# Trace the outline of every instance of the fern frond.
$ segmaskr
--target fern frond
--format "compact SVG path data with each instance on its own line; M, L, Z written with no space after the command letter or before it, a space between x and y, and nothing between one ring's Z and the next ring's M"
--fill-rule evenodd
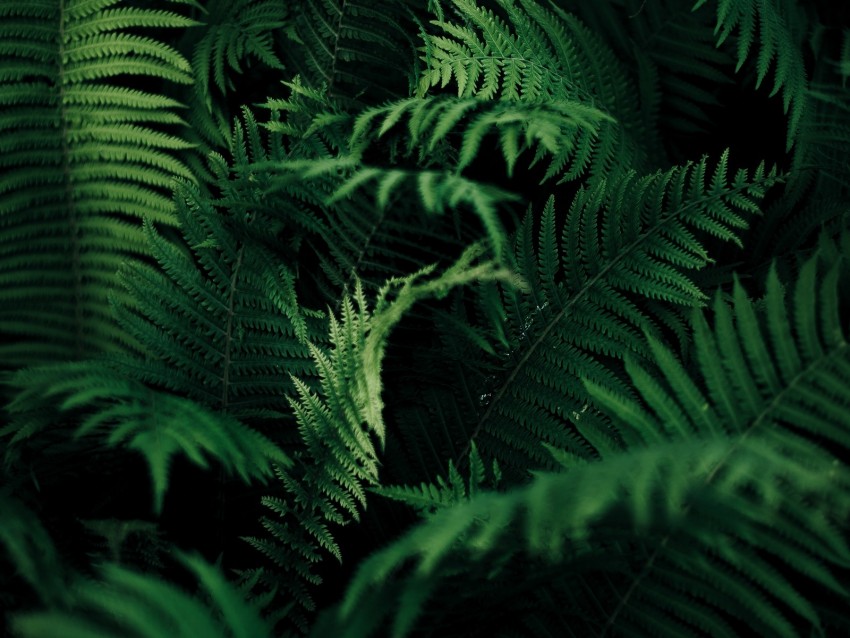
M60 559L59 554L49 534L34 513L4 490L0 491L0 513L2 513L2 525L0 525L0 543L3 547L5 557L14 569L3 571L14 572L14 576L22 579L35 590L42 604L53 606L60 606L69 603L68 580L68 570ZM10 589L19 587L18 582L4 584Z
M113 564L106 565L101 569L100 580L80 581L73 590L75 603L72 609L36 612L16 616L12 621L15 632L20 636L35 638L62 635L111 637L142 636L171 636L183 638L206 636L213 638L258 638L271 635L271 629L259 614L221 574L218 570L196 556L180 555L180 560L198 580L206 599L190 595L179 588L154 576L142 574Z
M538 224L528 214L515 238L510 261L530 286L530 294L523 296L512 293L491 299L492 311L508 340L508 350L480 392L483 396L474 422L461 435L467 441L476 441L482 452L498 460L507 474L515 462L517 469L538 467L548 461L540 443L547 442L557 448L573 450L579 457L600 453L612 443L588 402L582 379L626 393L624 382L600 363L600 359L619 359L628 353L639 359L651 354L638 338L642 331L657 332L660 324L646 311L643 300L652 300L674 307L698 307L705 303L705 294L693 283L693 274L711 261L696 232L735 242L749 215L759 212L757 202L777 177L759 167L751 178L742 170L729 180L726 174L727 157L725 153L709 177L707 160L647 176L630 175L616 181L596 183L580 190L566 213L559 214L553 198L549 200Z
M850 353L839 309L839 280L847 271L842 259L827 250L806 260L788 296L774 268L769 272L765 299L757 308L736 279L731 308L719 293L715 298L713 329L702 314L696 311L692 322L701 381L692 378L673 354L653 338L648 339L661 374L653 375L633 361L626 367L647 408L588 383L591 394L612 413L631 440L687 439L704 432L732 436L733 446L709 475L706 482L723 481L739 458L757 446L769 451L777 468L805 468L807 472L823 472L830 485L821 487L829 499L843 500L849 494L842 475L847 469L833 454L850 449L850 397L847 361ZM722 546L719 556L736 567L738 584L727 575L713 574L708 581L732 594L748 586L761 588L761 596L750 598L749 611L765 629L780 635L798 635L786 615L796 613L814 628L821 626L814 601L807 601L772 564L761 562L757 548L761 548L793 570L846 597L847 593L825 567L824 550L835 554L844 565L850 557L839 530L842 509L837 503L817 514L805 513L811 502L802 497L783 517L758 521L767 529L749 556L739 554L731 543ZM663 549L653 553L608 622L613 626L619 613L627 613L654 574ZM779 482L758 488L757 497L767 503L779 503L795 490L786 483ZM734 545L753 542L749 535Z
M477 262L483 249L474 245L454 264L437 277L426 279L433 271L433 266L407 277L389 280L379 292L373 311L369 309L362 286L358 282L353 298L344 298L339 318L332 316L329 325L330 351L310 346L321 386L316 392L294 377L296 395L290 400L305 447L305 457L291 470L277 469L289 500L266 498L263 503L277 516L261 520L273 539L251 538L245 539L284 570L296 569L301 579L268 577L269 584L283 589L296 600L300 608L293 609L290 620L303 631L306 627L303 613L313 611L313 601L302 580L314 584L321 581L311 567L319 560L318 547L341 559L340 551L326 523L341 525L358 518L366 503L366 487L377 485L379 460L386 436L383 414L381 367L390 331L418 300L425 298L445 296L453 287L480 280L504 279L511 275L489 262Z
M312 183L324 180L329 191L320 202L331 209L341 204L347 208L360 208L370 206L382 217L391 204L395 205L405 192L416 198L418 209L429 215L441 215L450 210L470 210L480 221L496 255L502 252L506 234L498 213L499 205L517 200L518 196L499 187L467 178L447 170L387 168L362 164L358 155L346 155L334 158L314 160L296 160L277 165L274 169L272 191L286 191L308 180ZM374 191L374 199L358 200L366 190Z
M313 636L369 636L379 623L399 637L411 634L414 627L440 620L431 630L442 635L508 635L529 620L517 617L516 610L528 596L540 595L531 613L570 626L569 635L605 635L610 627L604 623L624 595L640 598L631 614L610 619L620 633L636 635L724 635L732 618L744 619L755 632L795 636L783 613L790 608L818 627L814 605L761 556L765 547L773 559L824 586L842 591L831 572L850 558L846 541L835 534L832 526L850 511L850 473L822 462L829 456L812 450L785 461L785 448L763 441L691 440L616 455L558 474L539 473L528 486L502 494L484 493L438 513L362 563L339 606ZM658 562L659 576L636 593L623 588L630 578L642 574L640 561L633 561L633 555L646 555ZM499 575L508 594L503 605L474 595ZM458 632L464 612L484 607L486 620L469 630ZM538 593L539 589L557 592L557 599ZM534 579L537 571L546 573L545 581ZM682 591L693 592L681 606ZM811 517L798 518L801 506ZM777 602L786 606L782 612L772 605ZM587 612L599 612L600 623Z
M450 136L459 138L455 168L459 172L468 167L479 154L483 139L492 132L498 132L499 146L507 166L508 177L512 176L519 155L528 150L535 150L534 163L549 156L549 165L543 181L553 177L566 165L576 151L575 147L582 135L596 136L602 123L613 121L611 117L601 111L576 101L521 102L484 100L476 97L465 98L427 97L405 99L365 111L358 116L352 134L351 143L354 148L367 143L372 136L380 138L405 120L409 119L406 137L408 154L418 151L420 161L431 156ZM376 135L371 129L376 126Z
M727 68L734 66L733 58L725 49L717 47L713 20L703 12L692 12L693 1L689 0L666 0L662 2L648 3L629 2L627 6L631 10L623 28L628 28L628 34L611 34L611 41L624 47L630 39L634 42L633 46L619 52L636 59L642 111L650 117L646 125L650 128L662 127L686 134L704 132L711 122L710 107L719 106L720 102L714 92L706 87L721 87L732 83ZM595 25L599 28L611 28L603 19L607 18L602 5L582 5L581 11L602 13Z
M505 239L505 232L498 214L499 204L518 200L517 196L498 187L483 183L446 171L390 169L362 166L336 190L327 202L331 204L370 184L376 195L375 206L380 210L385 209L401 191L414 189L420 200L422 209L429 214L442 214L451 209L468 208L479 218L495 254L501 254Z
M125 447L143 454L150 470L155 512L160 513L168 484L169 467L174 455L181 454L200 467L208 467L208 459L216 460L228 473L237 474L245 481L270 476L272 464L291 465L291 460L271 441L227 414L213 412L193 401L154 390L137 381L117 376L108 362L92 361L25 369L15 374L8 385L18 391L8 409L13 418L11 425L4 428L3 434L11 436L7 444L13 445L69 419L77 424L73 437L98 435L107 447Z
M119 324L148 351L144 361L119 359L115 363L131 377L181 394L208 406L241 417L251 417L264 411L285 409L285 380L287 373L303 374L308 367L309 353L304 341L316 330L316 312L302 311L296 300L293 275L264 244L240 238L234 231L251 225L253 219L229 219L220 215L213 201L187 182L176 187L175 203L189 252L160 235L150 223L144 227L159 269L140 262L128 263L119 276L134 304L129 304L116 297L115 310Z
M424 34L423 59L428 67L422 72L417 95L423 96L430 91L443 89L452 81L460 98L476 97L485 100L511 100L551 106L563 103L579 103L601 111L613 119L609 122L601 124L598 131L581 131L575 136L574 151L559 158L559 163L549 168L552 175L555 166L562 181L575 179L587 171L594 176L603 176L616 167L646 168L646 159L632 137L640 131L640 120L633 98L634 88L610 49L573 16L555 6L548 10L530 0L499 0L497 4L508 20L503 20L496 12L469 0L451 0L462 22L432 21L439 34Z
M373 492L381 496L402 502L425 515L429 515L471 498L484 489L497 487L501 476L498 464L495 460L488 472L473 442L470 448L468 463L470 477L465 481L453 463L449 461L448 478L438 477L436 482L428 484L422 483L418 486L390 486L373 488Z
M756 87L760 86L772 68L774 78L772 96L782 90L783 105L786 113L790 111L786 148L790 149L795 140L800 122L806 107L808 86L801 47L801 42L805 34L795 27L806 22L801 9L793 0L772 0L768 1L746 0L719 0L717 8L717 19L715 31L719 46L731 35L737 32L737 70L740 70L752 53L752 47L757 41L756 70ZM708 0L697 0L693 7L694 12L705 5Z
M396 0L376 5L366 0L302 0L291 10L297 17L293 30L294 36L286 60L308 85L317 89L322 88L328 95L356 103L365 97L381 100L401 96L407 88L410 70L407 64L412 48L407 33L412 29L411 16L417 4L410 0Z
M459 216L471 207L489 215L501 201L513 198L510 194L442 172L426 175L414 170L401 174L362 162L363 148L352 153L351 131L355 118L326 95L296 80L283 85L291 91L289 97L269 99L263 106L271 110L271 118L262 124L269 134L268 154L237 162L233 168L249 188L261 192L267 219L285 223L294 247L308 246L310 259L314 253L322 267L306 274L332 307L339 311L341 299L352 292L358 279L370 293L377 292L387 278L404 275L436 261L448 262L456 257L468 243L480 237L480 232L459 223ZM419 176L423 184L444 182L453 188L440 189L439 197L427 200L414 190ZM380 205L366 191L370 182L384 181ZM422 214L424 207L428 213L451 212L440 219ZM452 208L455 198L463 211Z
M816 255L804 262L793 288L787 294L774 266L768 274L766 296L759 308L747 296L741 283L736 279L732 296L734 304L731 308L719 293L715 297L713 330L701 313L695 314L692 322L697 357L707 393L688 377L681 365L663 345L650 337L649 344L666 380L663 384L644 385L643 381L652 377L642 366L632 361L626 365L637 387L663 422L672 413L691 431L713 429L722 422L732 432L745 433L749 436L797 440L798 434L805 434L828 449L850 448L850 438L847 434L849 397L846 391L846 360L850 353L839 313L839 282L844 266L824 248L824 257ZM657 418L641 411L641 422L648 423ZM610 405L610 397L602 400Z
M190 65L177 50L161 41L140 35L147 29L184 29L196 23L174 12L125 6L118 0L94 3L78 0L56 3L34 3L11 0L0 7L4 47L0 48L0 110L4 111L0 121L0 209L4 230L0 246L0 272L3 308L0 312L0 328L6 337L0 349L5 366L12 367L84 356L113 348L124 338L113 322L107 300L118 262L127 256L147 253L138 221L144 214L161 224L173 225L172 207L166 194L174 177L191 180L193 176L174 153L190 146L170 131L183 120L176 113L179 103L161 94L126 87L123 77L138 74L147 82L192 83Z
M242 0L238 2L210 2L205 9L204 35L194 48L192 59L193 68L198 75L196 89L205 100L209 109L212 105L212 94L210 88L210 78L218 90L224 93L231 85L227 77L228 70L239 72L246 59L253 57L272 69L284 68L274 48L273 33L287 24L285 9L267 0Z
M119 324L134 342L134 350L102 360L22 370L9 386L17 395L12 404L15 419L2 431L8 438L10 456L29 438L37 449L50 439L34 436L51 427L80 433L105 431L104 441L108 447L123 446L138 450L148 461L153 482L155 509L160 509L168 481L168 464L176 453L205 468L209 458L245 478L268 475L271 460L286 463L288 458L260 432L271 420L279 421L288 411L287 374L311 374L308 338L317 335L317 319L322 315L301 307L296 298L294 274L276 256L268 242L253 241L252 224L265 222L251 184L240 185L224 158L210 158L221 198L215 199L187 181L175 187L175 211L181 224L182 242L166 236L148 220L143 229L157 267L140 260L125 263L118 274L125 291L113 294L113 310ZM238 126L234 138L238 156L263 153L256 140L256 124L248 118L246 134Z
M198 159L203 159L209 151L226 149L231 130L231 123L236 113L231 113L226 96L243 90L238 82L239 76L247 75L252 65L261 65L267 73L279 72L285 69L275 35L291 25L292 15L286 6L267 0L240 0L236 2L216 0L205 3L200 27L190 34L192 69L195 81L189 102L191 126L185 132L187 139L199 139L201 149ZM249 101L243 98L238 106Z

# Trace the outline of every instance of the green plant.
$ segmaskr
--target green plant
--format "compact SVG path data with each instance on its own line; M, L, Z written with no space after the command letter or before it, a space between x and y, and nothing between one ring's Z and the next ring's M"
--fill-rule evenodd
M786 0L550 0L299 0L283 4L259 0L9 0L0 6L0 298L3 466L0 487L0 606L9 611L6 629L18 636L370 636L825 636L846 634L850 557L850 352L847 347L850 184L847 11L829 3Z

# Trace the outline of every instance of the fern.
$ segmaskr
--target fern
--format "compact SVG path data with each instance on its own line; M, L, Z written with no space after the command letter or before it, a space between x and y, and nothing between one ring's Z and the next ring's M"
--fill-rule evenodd
M417 148L421 160L431 156L464 119L473 116L462 132L454 168L459 172L468 167L479 154L483 139L495 128L499 134L499 143L510 177L522 152L536 147L535 161L550 155L548 170L544 176L544 181L556 175L574 151L579 138L586 134L597 135L599 126L612 119L602 112L578 102L565 101L526 104L506 101L489 101L478 98L430 98L410 98L392 103L386 106L367 110L358 117L351 135L351 143L355 148L368 142L373 124L380 124L376 137L381 137L407 117L409 121L406 152L410 154Z
M490 483L494 487L498 486L501 476L497 461L493 462L489 473L473 442L470 448L468 464L470 476L466 482L450 460L447 480L440 476L435 483L428 484L422 483L418 487L408 486L393 486L373 488L374 492L381 496L399 501L415 509L426 516L460 503L473 497L479 492L484 490L486 484Z
M781 458L786 449L766 442L739 444L729 459L733 443L694 441L662 444L555 474L539 474L529 486L503 494L485 493L437 514L365 561L353 580L334 620L329 619L312 635L365 636L384 624L393 636L408 636L415 624L442 616L444 624L429 628L444 635L512 635L529 619L517 615L513 606L535 593L533 570L545 570L561 597L556 601L541 599L534 613L553 620L562 615L564 635L605 635L610 625L620 633L642 635L734 635L729 617L745 618L755 632L794 636L790 623L773 605L779 603L817 623L813 605L760 556L763 550L824 586L843 591L822 561L842 566L848 557L847 544L834 534L832 525L848 512L846 491L848 475L823 465L824 457L816 452L790 463ZM503 609L473 594L483 584L476 579L497 579L511 592ZM633 564L629 556L646 554L658 574L634 593L622 584L643 575L640 563ZM466 608L485 605L489 619L471 631L457 632ZM616 615L622 592L634 607L626 617ZM803 506L817 522L790 514ZM696 594L681 605L680 587ZM548 562L557 564L557 575L545 567ZM469 581L451 583L461 572ZM602 612L595 618L586 611L595 608ZM573 582L572 591L558 584ZM674 566L657 556L670 557ZM782 520L782 530L771 527Z
M17 445L32 437L34 446L42 444L36 434L62 422L67 411L75 412L73 431L79 435L103 430L107 446L125 445L142 453L150 466L156 512L161 510L171 457L178 452L203 467L208 456L247 479L269 473L271 460L284 464L288 459L275 444L247 425L259 427L281 418L286 405L285 373L306 373L310 365L306 340L320 313L301 310L295 297L294 276L283 263L276 265L271 247L242 240L237 233L262 217L228 219L217 214L214 200L186 182L175 189L175 207L185 242L183 246L163 237L149 220L144 226L151 252L160 268L141 261L128 262L118 275L127 292L113 296L113 308L119 325L134 342L136 351L98 361L65 364L19 371L9 384L17 396L9 407L14 419L2 431L13 454ZM235 209L238 189L229 185L231 177L225 158L212 156L210 163L231 208ZM236 146L246 145L237 127ZM250 206L250 193L244 196L242 204Z
M706 87L728 86L732 81L727 70L733 59L726 50L715 46L716 36L713 31L713 22L702 12L691 12L691 0L669 0L661 3L629 3L629 18L623 28L628 28L634 44L621 55L634 56L636 60L642 111L650 119L646 124L649 128L668 127L684 134L705 132L711 124L711 109L721 105L714 92ZM582 10L603 11L604 3L582 6ZM605 15L594 26L611 29L610 22L602 22L611 16ZM621 36L611 40L625 44L626 38Z
M418 95L423 96L430 90L441 89L454 82L458 97L475 97L486 100L503 99L547 104L548 108L564 103L581 103L600 110L615 121L601 126L597 133L591 129L580 132L576 137L572 152L558 157L557 172L562 181L575 179L586 171L595 176L605 176L614 161L620 167L644 168L648 162L630 137L640 132L639 117L630 96L633 92L631 84L612 53L573 16L553 5L551 12L528 0L505 0L498 3L508 18L508 22L471 0L453 0L452 4L465 23L437 20L432 22L442 35L425 34L423 52L426 65L419 82ZM547 175L555 174L552 165Z
M0 393L5 399L0 417L0 608L7 612L6 633L24 636L296 635L577 636L817 636L850 634L847 616L850 502L846 329L848 214L847 10L836 3L781 0L598 0L386 0L202 1L8 0L0 6ZM195 578L174 568L174 546L219 558L223 572L176 551ZM192 595L174 583L201 585Z
M353 132L343 128L353 118L336 110L327 98L297 82L288 85L294 93L289 100L269 100L266 106L272 109L272 121L266 125L269 130L293 138L293 149L279 158L253 164L247 169L264 177L269 195L283 194L287 207L300 209L307 205L318 210L322 221L318 231L336 263L323 260L323 270L347 293L355 276L380 285L380 278L366 270L365 257L370 250L380 251L390 229L395 241L401 235L432 235L437 248L430 254L391 255L400 263L409 262L418 267L429 257L445 257L443 250L458 249L457 242L448 242L432 229L434 224L420 216L423 211L430 215L469 209L480 219L496 253L500 252L505 231L499 219L499 205L515 200L517 196L500 188L444 170L389 168L369 164L363 161L369 150L368 122L380 113L368 110L359 116ZM308 121L296 123L307 102L322 110ZM371 260L367 267L392 276L410 271L388 270ZM375 198L363 197L363 190L376 182ZM289 115L285 123L276 119L281 111ZM414 252L415 242L409 241L408 250ZM413 190L416 199L404 197Z
M187 594L175 586L146 575L111 564L102 568L100 581L81 581L75 585L73 609L66 611L47 611L20 615L13 619L13 627L17 635L31 638L53 636L57 633L79 636L167 636L183 637L198 636L244 638L271 636L270 628L261 618L258 612L243 600L236 589L213 567L195 555L181 555L180 560L197 578L208 601Z
M175 175L190 181L194 177L174 153L190 145L168 131L182 123L176 101L160 93L130 88L123 76L140 76L147 81L192 82L190 65L175 48L141 34L147 29L188 28L196 23L173 12L127 6L117 0L93 2L66 0L59 2L4 2L0 10L0 67L0 103L3 107L0 129L3 177L0 183L0 207L4 228L0 257L3 309L0 313L0 329L11 338L0 349L6 367L76 358L113 348L123 340L110 315L107 298L119 262L129 255L146 253L138 220L144 215L157 223L172 225L175 220L166 194Z
M14 570L3 570L10 578L11 582L4 582L4 588L19 589L18 579L24 580L37 594L41 602L50 605L65 605L68 601L68 576L67 571L49 534L35 514L20 502L13 498L3 489L0 493L0 510L4 522L0 527L0 541Z
M241 89L240 76L247 75L251 64L261 65L266 72L281 72L284 67L274 35L291 25L291 16L285 7L267 0L241 0L237 2L211 1L202 8L202 26L190 36L192 67L195 81L189 102L191 129L186 132L189 138L197 136L202 147L201 160L211 150L227 148L233 116L223 96Z
M722 44L732 33L737 33L737 71L741 68L750 55L758 31L758 52L756 58L756 87L762 84L774 64L772 96L782 90L784 110L790 113L786 147L790 148L794 142L802 116L806 109L807 93L807 79L799 43L803 34L798 29L795 33L793 26L800 23L801 12L796 2L781 0L760 1L750 0L723 0L718 2L716 32L718 44ZM694 5L694 11L705 5L708 0L697 0Z
M383 413L381 366L390 330L419 299L432 296L444 296L455 286L477 280L509 277L508 272L497 269L490 262L474 263L481 253L480 247L474 246L440 276L426 280L433 267L402 279L390 280L380 291L373 310L369 311L362 287L358 283L354 299L344 299L340 319L331 318L329 327L330 353L311 345L311 350L320 379L320 392L314 392L304 382L294 378L296 396L290 400L305 448L304 460L292 472L279 467L278 474L289 500L269 496L262 502L277 516L261 519L272 540L254 537L245 539L269 558L278 569L294 572L299 578L269 576L266 580L271 585L283 588L297 605L290 615L290 621L302 630L306 629L305 612L313 611L314 604L307 585L322 582L311 566L319 560L321 549L341 561L342 555L329 527L357 520L366 504L366 487L377 484L380 453L386 437Z
M365 94L375 100L396 97L405 90L409 71L405 63L412 49L405 28L417 3L407 0L397 0L377 6L364 0L300 0L292 10L299 17L295 24L293 42L288 52L296 74L300 75L310 87L322 88L329 95L357 103Z
M73 436L99 435L107 447L123 446L137 451L145 457L150 470L155 513L161 512L168 481L169 466L174 455L180 452L198 466L208 467L208 458L215 459L228 473L237 473L245 481L271 475L271 463L290 464L291 460L272 442L228 415L211 411L191 400L152 390L137 381L120 377L108 363L94 361L27 369L16 374L10 385L18 394L8 407L14 421L2 434L13 434L7 444L11 452L14 445L68 419L68 413L74 414L73 421L78 423Z
M276 69L283 68L273 45L273 36L276 30L287 24L284 12L269 1L246 0L238 3L213 2L205 11L208 23L203 38L195 45L192 63L200 74L195 88L206 100L208 109L212 107L212 96L210 90L210 78L218 90L223 93L233 86L227 75L227 70L241 72L240 61L252 56L268 67Z
M445 509L366 561L350 586L336 617L328 616L314 635L369 635L389 612L394 636L408 635L431 597L450 608L443 616L448 630L452 615L482 601L458 601L461 584L446 592L447 578L456 578L458 560L467 576L485 577L474 565L496 562L486 577L491 579L525 554L558 564L561 577L581 583L556 604L570 616L570 635L646 634L661 635L732 635L735 620L757 633L795 637L799 623L822 633L818 599L804 594L804 581L847 598L835 571L848 565L850 548L837 528L848 516L850 473L824 446L834 444L847 450L847 341L837 314L840 261L826 254L826 270L818 285L818 255L803 264L787 314L782 286L773 272L760 313L736 284L734 314L718 294L713 331L698 310L692 322L703 383L691 378L671 353L651 337L649 343L664 380L631 362L628 371L646 406L587 381L592 396L611 413L629 451L606 456L600 461L577 465L571 455L554 450L564 464L564 473L538 474L528 486L502 494L485 494ZM594 621L581 612L591 604L605 611ZM551 601L535 613L559 616ZM495 622L517 622L509 612ZM413 570L398 572L412 559ZM592 588L593 602L582 598Z
M263 217L249 212L229 219L218 214L215 203L188 183L177 186L175 199L183 233L190 252L186 252L160 235L149 223L145 230L160 268L139 262L129 263L120 276L131 297L139 300L139 309L116 298L115 312L122 327L148 350L143 363L135 359L117 359L119 368L147 383L179 392L211 407L238 416L272 416L267 411L281 408L285 403L282 377L286 372L304 373L309 355L304 341L315 329L317 312L301 311L296 300L293 273L283 264L277 264L272 251L266 245L247 241L251 224ZM229 172L222 158L213 158L213 168L225 183ZM175 366L182 374L174 375ZM250 199L242 203L250 207Z
M580 190L566 213L559 213L553 198L548 201L538 223L529 213L515 236L509 262L530 285L530 295L489 293L481 298L481 314L497 326L483 335L499 358L477 351L488 361L486 373L473 391L476 402L463 423L451 423L452 455L457 464L468 452L468 443L459 445L455 441L476 441L481 452L498 460L508 478L517 479L530 468L546 466L548 456L539 444L546 441L558 448L569 449L580 458L589 458L618 445L587 399L582 382L583 378L625 392L625 383L600 362L600 358L620 358L628 352L643 358L650 354L637 337L643 330L660 331L666 316L649 314L642 300L654 300L673 307L702 306L706 299L692 275L711 261L694 231L734 242L748 215L758 211L757 201L777 177L758 168L751 179L741 170L730 180L726 177L726 154L708 178L706 161L643 177L628 175L615 182L599 182ZM453 399L440 392L432 400L442 405ZM451 349L468 338L460 335L448 342ZM425 373L416 375L427 386L433 383ZM449 352L438 351L442 360L454 358ZM427 354L420 365L429 366Z

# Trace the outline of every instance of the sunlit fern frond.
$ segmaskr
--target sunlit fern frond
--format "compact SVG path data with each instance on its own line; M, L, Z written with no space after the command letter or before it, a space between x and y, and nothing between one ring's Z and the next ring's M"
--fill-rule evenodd
M311 588L322 581L314 566L325 553L341 561L343 557L334 536L333 529L359 519L367 497L366 488L377 484L380 461L387 433L383 417L382 380L381 369L390 331L418 300L425 298L445 296L453 287L474 281L510 278L510 274L479 258L482 253L481 246L474 246L440 275L427 278L435 271L432 266L405 278L389 280L379 293L373 309L369 308L362 286L357 282L354 296L343 300L339 317L330 317L329 336L330 349L310 346L321 386L315 391L293 376L296 393L290 400L304 445L304 453L291 470L280 467L278 474L284 489L282 495L262 499L271 514L261 519L269 538L254 537L245 539L269 559L274 567L265 570L260 580L282 592L295 603L285 611L286 622L304 632L307 615L315 610Z
M419 82L418 95L444 90L451 84L458 97L475 97L486 100L500 99L551 104L579 102L603 112L613 119L597 130L586 130L577 135L572 152L560 159L557 174L562 181L575 179L587 172L600 177L627 167L638 170L650 168L644 147L635 144L635 136L643 133L641 119L634 98L635 88L611 49L574 16L554 5L545 8L531 0L500 0L496 4L505 17L473 0L451 0L458 20L441 19L432 21L434 33L423 33L423 58L426 64Z

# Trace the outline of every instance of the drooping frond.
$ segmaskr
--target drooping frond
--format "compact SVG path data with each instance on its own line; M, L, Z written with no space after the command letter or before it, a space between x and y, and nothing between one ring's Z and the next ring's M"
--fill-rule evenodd
M207 467L211 458L230 474L237 474L246 482L271 476L272 464L289 465L292 461L270 440L226 413L213 411L192 400L151 389L131 378L122 378L108 362L95 360L24 369L15 374L9 385L18 393L8 407L13 420L0 434L6 435L7 455L15 451L15 446L62 423L74 423L73 437L96 436L104 447L125 447L143 454L150 470L155 512L160 514L168 484L170 463L175 455L181 454L200 467Z
M66 567L62 563L52 539L34 513L10 495L3 488L0 492L0 513L2 513L2 523L0 527L0 546L3 550L0 563L6 565L11 564L12 569L3 569L2 583L5 591L19 591L21 579L36 592L41 603L48 605L62 605L68 603L68 575Z
M595 176L605 176L613 164L639 170L648 168L643 149L636 146L633 138L641 129L637 106L632 98L636 91L611 50L574 16L555 6L545 9L531 0L500 0L496 3L508 19L472 0L451 0L460 21L439 20L431 21L438 33L424 33L423 59L426 64L420 79L418 95L446 88L451 82L458 96L464 98L475 97L486 100L499 99L546 104L549 108L564 103L580 103L602 111L613 119L596 130L583 130L576 135L573 151L560 157L557 174L565 181L576 178L588 171Z
M464 170L480 155L482 142L488 134L496 133L507 168L507 174L511 177L520 155L526 151L534 151L534 163L544 158L548 158L548 168L542 180L556 176L574 153L583 135L597 136L601 124L613 120L610 116L579 101L523 102L503 100L495 101L474 97L456 98L440 97L409 98L364 111L358 117L351 135L351 144L355 148L368 144L372 137L381 138L408 120L407 130L403 136L406 155L417 153L422 164L433 162L433 155L447 156L447 162L459 172ZM453 152L438 152L448 145ZM456 147L449 140L457 139Z
M286 85L294 91L290 99L272 99L265 105L272 108L272 121L266 125L272 134L282 133L291 145L288 153L265 162L255 163L243 169L261 176L270 196L278 196L290 210L312 209L319 220L317 233L325 243L331 258L322 258L322 268L332 282L348 293L355 277L379 285L383 277L407 273L436 258L459 253L456 224L434 221L433 216L451 211L455 216L468 211L478 217L497 254L501 252L505 231L499 219L499 209L502 204L516 200L516 195L496 186L465 177L447 168L428 169L429 160L422 166L398 167L393 160L395 151L386 152L388 167L365 161L371 150L370 121L381 116L380 110L362 112L358 124L354 117L339 111L327 98L296 82ZM415 238L432 237L431 252L421 253L422 242ZM305 104L320 109L303 122ZM403 253L392 249L387 245L397 241L406 244ZM286 113L286 121L279 120L280 113ZM413 99L411 103L429 101ZM380 256L388 257L382 264Z
M414 197L421 211L430 215L441 214L451 210L468 210L479 219L495 254L501 254L504 245L505 231L499 219L499 205L518 200L516 195L496 186L469 179L450 171L413 169L385 168L358 164L352 157L338 160L296 163L286 166L287 173L282 176L283 180L312 179L328 174L338 178L341 173L348 178L343 181L337 180L337 188L324 200L326 204L332 206L351 197L358 198L366 197L366 202L379 212L384 212L400 197ZM364 191L374 191L374 198L364 195Z
M261 638L271 636L271 628L217 569L195 555L181 555L180 560L193 574L199 583L202 595L192 596L176 586L154 576L139 573L114 564L102 566L99 580L80 580L73 589L74 606L67 610L54 610L22 614L11 620L15 633L23 638L46 638L57 635L120 638L131 636L172 636L176 638L194 638L201 636L212 638Z
M122 335L115 327L106 300L119 264L126 256L146 252L139 221L143 215L158 223L172 225L174 220L168 194L172 178L194 179L174 153L190 145L172 132L184 121L177 113L178 103L153 89L135 89L139 80L156 87L158 81L192 83L190 64L174 47L142 34L149 29L188 28L196 23L172 11L140 8L118 0L38 2L11 0L0 5L0 210L3 232L0 242L0 329L6 337L0 351L4 366L10 367L84 356L114 347Z
M757 46L756 63L756 86L760 86L772 68L774 78L772 96L782 90L783 103L786 112L790 111L786 146L790 149L795 140L802 115L806 109L807 91L807 81L801 44L807 34L799 29L798 25L806 24L801 6L793 0L717 0L717 21L715 30L719 46L733 33L737 33L737 70L741 69L752 53L753 46ZM696 10L707 4L708 0L697 0L692 8Z
M312 636L370 636L381 626L398 638L426 628L434 635L455 636L529 635L535 626L548 627L542 635L586 636L629 635L697 636L735 635L734 622L743 622L757 634L796 637L791 614L818 631L817 601L807 597L800 578L842 594L834 572L850 558L846 539L835 533L834 525L850 512L850 473L829 463L830 456L814 450L802 450L790 460L783 457L788 448L773 441L719 438L658 444L552 474L540 474L526 487L503 493L484 493L439 512L366 560L354 577L341 604L318 624ZM653 575L633 591L628 584L654 568Z
M380 456L386 436L383 414L381 367L390 331L408 310L421 298L445 296L451 288L474 281L510 277L508 273L487 262L475 263L483 250L475 245L440 276L426 279L433 271L433 266L408 277L389 281L380 291L374 308L370 312L362 287L358 282L354 298L344 298L339 319L331 316L329 328L330 351L310 346L321 385L316 392L293 376L297 396L290 399L305 449L303 457L291 471L280 467L278 473L285 489L286 498L268 497L263 502L276 516L261 520L272 539L248 538L248 542L272 560L278 574L271 573L265 580L285 591L296 604L288 619L302 630L306 629L304 614L313 610L314 604L307 584L322 582L313 567L325 551L342 561L342 556L330 528L358 519L366 501L366 488L377 484Z
M269 132L269 152L263 162L255 155L250 161L234 164L234 170L248 179L263 193L269 216L280 218L307 234L295 237L307 244L319 260L320 270L304 273L323 294L327 302L338 310L340 299L352 292L355 280L360 280L368 291L376 292L386 279L419 270L423 264L448 260L461 252L465 244L448 223L435 224L432 216L424 217L417 199L392 196L392 189L400 190L403 180L394 179L385 194L384 205L376 206L375 196L363 193L357 178L357 170L367 171L364 176L372 180L389 175L392 169L381 171L358 162L360 153L352 153L350 136L355 116L342 109L337 100L296 80L283 83L290 96L270 99L262 106L271 110L270 118L261 125ZM493 207L509 195L487 191L481 205ZM461 183L453 190L461 192Z

